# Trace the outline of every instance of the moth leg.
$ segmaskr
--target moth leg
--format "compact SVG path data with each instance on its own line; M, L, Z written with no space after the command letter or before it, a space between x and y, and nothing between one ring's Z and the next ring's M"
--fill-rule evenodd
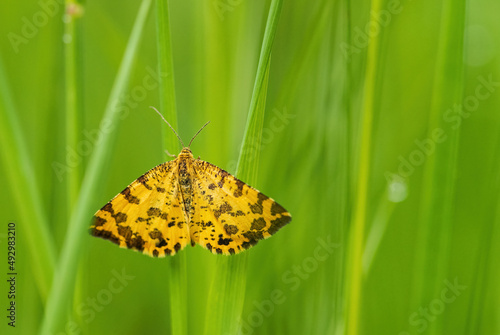
M165 150L165 153L169 156L174 158L178 157L176 155L172 154L170 154L168 150Z

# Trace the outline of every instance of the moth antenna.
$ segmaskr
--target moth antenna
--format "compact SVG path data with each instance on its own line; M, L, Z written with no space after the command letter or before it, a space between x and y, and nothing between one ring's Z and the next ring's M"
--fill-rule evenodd
M200 129L193 137L189 143L188 148L189 148L191 144L196 137L210 122L209 120L208 122L203 125Z
M185 146L182 140L175 130L168 122L164 117L155 107L151 106L149 107L151 108L157 112L160 116L167 124L172 130L179 140L183 147L185 147Z

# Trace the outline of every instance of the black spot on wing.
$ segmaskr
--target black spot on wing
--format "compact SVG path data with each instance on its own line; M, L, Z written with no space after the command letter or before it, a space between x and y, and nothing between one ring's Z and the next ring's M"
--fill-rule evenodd
M255 243L253 244L256 244L258 240L264 239L262 231L254 231L250 230L243 233L243 236L247 238L250 241L254 241Z
M138 204L140 203L139 199L135 196L131 194L130 187L128 187L121 192L121 193L128 202L134 204Z
M164 238L162 232L155 228L153 231L149 232L149 236L154 240L158 240L157 241L155 245L158 248L160 248L168 245L167 241Z
M242 195L243 187L246 184L244 183L238 179L235 178L236 186L237 184L237 189L233 192L234 197L240 197Z
M268 230L269 234L271 234L271 235L275 233L281 228L291 221L291 217L287 215L282 215L282 216L274 220L271 220L271 224L269 229Z
M121 223L127 221L127 217L128 218L126 214L121 212L119 212L114 215L111 215L115 218L116 222L117 223Z
M223 214L231 211L232 209L231 205L230 205L226 202L224 202L224 203L220 205L219 209L215 210L214 211L213 213L214 215L217 219Z
M287 212L286 211L283 207L276 202L273 202L271 206L271 215L275 216L275 215L283 213Z
M126 240L127 246L128 248L135 249L139 251L143 251L145 242L142 238L142 237L138 235L128 240Z
M119 235L123 236L125 240L129 240L132 236L132 231L130 227L128 226L122 226L118 225L117 227L118 233Z
M259 230L263 229L266 225L266 221L262 217L260 218L254 219L251 224L251 225L250 229L255 230Z
M231 225L225 224L224 227L224 229L228 235L236 234L239 230L237 226L235 225Z
M114 214L114 210L111 203L109 202L100 210L105 211L109 212L112 216Z
M252 213L257 214L262 214L263 212L263 207L261 203L250 204L249 202L249 206L250 208Z
M150 216L155 217L160 215L161 211L159 208L154 207L150 207L147 212L147 215Z
M219 171L218 176L220 177L220 181L218 183L219 188L222 188L225 182L225 180L230 174L224 170L220 169L220 173Z
M145 174L143 175L137 179L137 181L149 190L152 190L152 187L148 184L147 183L148 179L147 174Z
M222 234L219 235L218 245L227 245L225 246L229 245L229 243L233 241L231 238L224 238L223 239Z
M96 227L104 225L107 221L106 219L96 216L94 216L93 221L93 225Z
M248 240L250 241L246 241L241 244L241 245L244 249L248 249L256 244L257 244L258 240Z
M91 228L90 231L91 235L105 239L106 239L114 243L119 245L121 240L110 231Z

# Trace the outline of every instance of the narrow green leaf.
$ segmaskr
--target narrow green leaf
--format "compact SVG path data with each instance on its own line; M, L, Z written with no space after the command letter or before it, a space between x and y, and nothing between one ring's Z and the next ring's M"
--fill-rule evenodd
M378 57L380 40L380 36L376 35L371 38L367 51L366 68L364 80L363 99L361 122L361 128L356 190L349 244L347 277L348 289L348 301L347 333L355 335L359 334L361 321L360 316L362 303L361 299L362 291L362 287L363 269L362 269L368 206L369 176L372 162L371 153L371 149L373 118L375 103L376 81L378 65ZM371 12L379 13L382 6L382 0L371 0Z
M2 160L7 174L6 178L9 183L21 220L17 227L27 240L35 281L43 302L47 298L55 266L56 254L55 243L49 231L47 218L33 168L32 163L13 101L2 59L0 57L0 140Z
M66 0L65 6L64 25L64 34L63 38L64 46L65 72L65 105L66 127L66 147L77 148L82 120L82 103L81 101L83 89L82 72L82 62L80 58L81 31L79 19L82 14L83 8L76 0ZM68 213L71 213L74 205L77 199L82 177L82 165L80 164L67 170L67 195Z
M465 22L466 1L445 0L443 4L439 36L436 68L433 81L433 90L428 127L428 138L433 138L435 131L439 129L447 134L447 140L437 145L434 154L428 156L424 169L423 186L421 197L417 242L421 247L420 252L416 253L415 274L419 279L413 293L412 306L420 306L438 296L442 288L443 279L448 278L448 268L450 253L450 237L452 230L452 219L455 196L456 170L458 149L459 129L453 131L450 125L443 117L443 112L462 101L463 91L463 33ZM443 322L435 322L430 325L430 334L441 334Z
M66 148L78 148L81 138L81 129L83 113L83 106L82 102L83 90L84 85L83 80L82 42L82 23L80 19L83 14L83 7L77 0L66 0L63 18L64 26L64 34L63 38L64 48L64 55L65 95L65 106L64 115L66 119L65 129L66 131ZM65 197L67 209L67 215L71 215L78 197L82 180L84 164L78 164L66 170L66 192ZM75 296L74 305L77 306L82 302L83 287L80 285L75 285ZM82 272L80 269L77 282L81 282Z
M168 121L174 129L178 130L177 122L176 99L172 48L168 0L156 0L156 17L157 39L158 63L159 73L165 75L160 75L160 111ZM163 128L164 147L172 154L176 154L179 147L179 142L176 136L166 124Z
M166 76L160 75L160 105L161 111L174 129L178 129L177 124L176 100L172 49L168 0L156 0L156 20L157 34L158 66L160 74L164 73L169 74ZM169 267L167 271L167 276L168 294L170 301L170 318L171 330L173 335L181 335L187 333L187 285L186 262L186 253L181 253L173 257L168 258ZM163 134L163 147L172 154L177 154L179 146L179 141L169 127L165 124L162 128Z
M245 296L246 276L248 257L248 251L238 255L227 257L221 257L217 258L215 273L210 290L208 299L209 303L207 310L205 325L205 334L239 334L240 320ZM282 6L282 0L273 0L270 7L259 60L253 92L237 167L237 177L253 185L256 181L265 108L271 53L273 43Z
M94 209L93 196L98 190L105 162L111 148L112 140L116 133L116 128L120 113L116 107L120 100L120 96L126 89L132 69L133 62L139 48L139 43L151 4L151 0L143 0L140 8L119 70L109 98L102 124L107 124L108 131L104 132L100 142L96 147L90 159L78 200L72 215L62 250L58 270L55 275L41 329L41 334L51 334L60 330L60 326L66 319L65 309L72 298L72 290L82 246L88 239L87 229Z

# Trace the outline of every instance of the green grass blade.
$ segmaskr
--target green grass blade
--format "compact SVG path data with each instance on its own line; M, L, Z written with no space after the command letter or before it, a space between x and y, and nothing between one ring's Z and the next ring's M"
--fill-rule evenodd
M172 127L178 131L177 119L175 86L173 62L173 55L172 51L168 0L156 0L156 20L157 38L158 60L159 73L164 73L169 74L166 76L160 75L160 110ZM171 154L177 154L179 143L178 139L168 126L164 124L163 130L164 146Z
M216 268L208 299L209 305L207 310L205 326L205 334L235 334L239 332L239 323L244 303L248 257L246 252L239 255L228 257L218 257L216 264ZM263 40L249 112L237 167L237 177L251 184L257 180L257 172L266 101L270 61L272 46L282 6L282 0L274 0L271 4Z
M443 117L443 112L458 102L462 101L463 89L463 32L465 20L465 1L459 2L448 0L443 2L443 7L438 45L439 45L433 86L434 86L429 117L428 132L427 138L433 138L436 129L440 129L447 134L447 141L436 145L434 154L428 156L424 171L422 194L419 217L419 228L417 240L420 250L416 255L415 277L420 279L416 282L412 304L414 306L420 306L438 296L442 288L443 279L448 278L448 270L450 247L450 238L452 230L453 205L455 200L456 167L457 161L459 130L452 130L450 125ZM443 321L430 324L430 334L440 334Z
M496 180L492 181L493 185L491 192L491 208L496 208L489 213L488 218L491 223L484 225L480 236L480 240L482 245L477 252L475 259L474 274L472 282L470 286L472 292L467 315L467 321L464 334L479 334L483 332L482 327L487 326L485 307L485 303L490 295L490 288L498 284L491 279L498 277L494 273L498 273L498 252L495 253L495 237L499 236L500 220L500 176L496 175ZM491 169L497 172L500 166L500 158L497 156ZM498 134L495 147L495 153L500 149L500 132L497 126L497 134Z
M342 115L344 117L340 126L345 129L339 131L344 133L343 139L345 146L345 152L342 160L346 160L343 165L345 169L339 177L345 179L339 180L339 184L343 184L344 188L343 196L340 196L339 202L343 210L343 217L339 218L341 223L341 242L344 246L349 240L349 227L351 220L351 212L349 206L349 199L352 199L353 189L351 180L352 174L353 159L351 158L352 150L352 143L350 131L352 128L352 118L351 114L352 102L352 66L350 61L347 57L343 56L344 69L343 76L345 79L344 90L342 98L342 106L345 111ZM329 323L328 334L343 334L348 321L348 315L346 312L345 304L347 293L348 283L345 279L348 265L346 253L346 246L339 249L339 262L338 269L343 278L335 288L335 315ZM351 28L352 22L351 5L350 1L342 1L340 5L340 15L343 19L340 24L344 27L341 35L345 41L352 41Z
M81 16L83 9L79 3L73 0L66 0L65 6L64 27L64 35L63 39L64 43L65 75L65 105L66 127L66 146L73 148L77 148L81 126L82 110L81 100L83 87L80 53L81 35L79 17ZM80 164L67 171L67 191L68 213L71 213L74 205L77 199L82 177L82 168Z
M83 80L83 62L81 58L82 52L81 46L82 42L82 23L80 19L83 13L83 6L78 2L74 0L65 0L65 13L63 17L64 27L64 33L63 40L64 44L65 80L65 107L64 114L66 118L65 131L66 147L73 148L78 148L81 139L80 130L82 126L83 108L82 100L84 83ZM66 192L65 197L68 217L72 213L75 204L77 200L82 180L83 173L82 168L84 164L78 164L66 170ZM82 295L84 290L81 285L75 285L75 296L74 305L77 306L82 302ZM79 276L77 282L81 281L81 270Z
M156 17L157 37L158 63L159 73L168 73L168 77L160 76L160 107L162 112L174 129L178 129L177 124L177 117L175 87L171 38L168 0L156 0ZM186 262L186 253L181 253L174 257L168 258L169 267L167 271L167 277L168 293L170 301L170 318L171 330L173 335L187 334L187 285ZM172 154L177 154L179 146L179 142L177 138L170 128L165 124L162 128L164 141L162 146Z
M377 70L378 66L378 58L380 39L378 35L372 38L368 47L364 83L363 100L361 120L361 127L357 183L354 205L351 230L350 232L349 259L347 273L348 292L347 333L357 335L360 331L359 327L361 323L361 301L363 272L362 268L368 207L369 177L372 162L371 153L372 130L375 99ZM373 0L371 3L371 12L379 12L383 3L379 0Z
M55 275L41 329L41 334L51 334L59 330L59 326L65 321L65 308L72 297L72 289L80 256L80 251L83 245L88 239L87 229L94 209L93 195L98 191L105 162L110 152L113 136L117 133L110 129L103 133L100 143L95 149L90 159L87 171L86 171L77 203L71 217L70 223L61 253L59 264L59 270ZM143 0L140 8L120 67L107 104L103 122L116 127L120 114L116 106L120 100L120 96L126 89L132 69L133 62L139 48L139 43L151 4L151 0Z
M268 75L272 46L274 39L282 6L282 0L274 0L271 4L263 40L252 97L241 149L237 167L237 174L241 179L246 178L256 177L256 175L252 176L252 167L257 167L258 154L254 153L258 150L252 150L250 140L253 139L260 139L261 137L265 105L265 95L264 86L267 86L266 76ZM262 110L258 109L258 103L262 103ZM260 112L263 115L254 115ZM260 127L257 125L260 119Z
M35 176L32 163L21 128L3 64L3 61L0 57L0 140L2 160L7 174L6 178L9 182L21 221L17 222L19 231L26 236L36 284L43 302L47 298L50 287L55 266L56 256L55 244L52 236L49 231L47 218Z

